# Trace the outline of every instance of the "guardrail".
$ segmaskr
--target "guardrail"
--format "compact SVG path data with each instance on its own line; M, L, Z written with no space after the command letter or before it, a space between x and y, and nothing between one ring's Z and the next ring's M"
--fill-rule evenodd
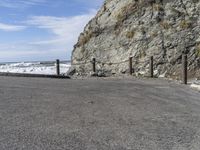
M72 64L73 66L80 65L92 64L92 70L95 74L96 70L96 67L97 63L103 64L114 65L126 63L128 63L129 68L129 72L131 76L132 75L134 71L133 67L133 63L134 61L132 56L130 57L129 58L129 59L119 62L113 62L113 63L111 62L107 63L99 61L98 62L96 58L94 58L90 61L85 61L77 63L74 63ZM181 76L183 84L187 84L188 82L187 83L188 77L188 58L186 54L182 54L182 74ZM152 55L149 60L150 61L145 61L141 62L135 61L137 63L149 63L149 76L150 78L154 78L154 58Z

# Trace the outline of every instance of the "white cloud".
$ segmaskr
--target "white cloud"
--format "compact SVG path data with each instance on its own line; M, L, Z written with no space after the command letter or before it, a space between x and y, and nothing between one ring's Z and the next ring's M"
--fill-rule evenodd
M83 30L83 28L88 22L96 13L96 10L91 10L89 13L71 17L62 17L44 16L34 16L29 19L26 23L28 25L34 26L38 28L45 29L53 33L59 37L64 37L69 39L73 38Z
M12 1L14 0L0 0L0 7L15 8L23 7L27 7L33 5L38 5L42 4L46 2L46 0L18 0Z
M0 30L7 31L20 31L25 29L27 27L23 26L13 25L8 24L0 23Z
M91 10L86 14L70 17L63 17L43 16L34 16L25 22L28 25L26 26L30 26L46 30L54 34L54 36L48 39L40 40L41 41L36 41L29 43L32 45L43 46L45 45L57 47L62 47L62 49L68 49L72 50L73 46L77 41L79 35L83 30L88 21L95 16L96 12L96 10Z
M52 33L52 36L48 38L41 39L37 41L25 41L13 43L9 45L9 44L0 45L0 61L9 60L21 61L30 60L42 60L51 59L51 60L59 58L60 59L70 59L71 55L71 51L73 50L73 45L77 42L79 34L82 32L85 26L88 22L89 20L95 16L96 12L97 11L93 10L85 14L69 17L65 17L43 16L36 16L30 17L27 21L23 22L27 27L32 28L39 28L47 31ZM19 28L17 29L20 29L20 25Z

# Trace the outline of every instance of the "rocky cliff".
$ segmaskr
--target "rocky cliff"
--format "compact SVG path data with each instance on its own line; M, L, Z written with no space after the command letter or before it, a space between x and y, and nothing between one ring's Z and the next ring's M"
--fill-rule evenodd
M81 75L88 74L92 71L92 67L90 61L93 57L97 59L97 72L104 72L112 74L128 73L128 58L133 55L133 66L136 74L147 74L149 66L149 57L154 55L154 66L156 76L161 76L179 78L181 71L181 57L182 53L188 54L189 73L190 77L200 77L200 0L106 0L104 4L98 13L86 26L84 31L80 36L77 43L74 47L72 55L72 66L75 73Z

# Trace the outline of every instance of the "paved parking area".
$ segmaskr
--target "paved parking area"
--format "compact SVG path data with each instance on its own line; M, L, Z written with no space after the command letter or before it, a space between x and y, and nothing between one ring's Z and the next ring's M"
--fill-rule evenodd
M41 78L28 78L0 77L0 149L3 150L199 150L200 146L200 93L191 89L187 86L157 79L153 80L149 79L142 80L136 79L96 79L74 80L45 79Z

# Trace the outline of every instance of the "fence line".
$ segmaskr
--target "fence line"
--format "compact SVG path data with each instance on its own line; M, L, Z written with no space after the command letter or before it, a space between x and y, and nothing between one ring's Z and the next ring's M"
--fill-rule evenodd
M56 73L59 77L60 73L60 60L58 58L56 61Z
M86 62L73 63L71 64L74 66L85 65L91 63L93 61L84 61Z
M113 62L111 62L107 63L99 61L96 62L102 64L113 65L122 64L128 62L130 60L122 60L124 61L116 62L111 63Z
M90 63L91 65L92 63L92 68L93 72L96 72L96 65L99 64L106 65L104 64L110 65L114 65L128 63L129 67L129 71L130 75L132 75L134 70L133 65L133 61L136 64L147 64L148 62L149 66L149 77L153 78L154 76L154 67L156 63L158 63L159 62L155 60L153 56L151 56L149 60L143 61L141 61L133 60L133 56L131 56L127 59L119 62L104 62L100 61L95 58L92 59L92 61L87 61L79 63L72 63L72 65L85 65ZM186 54L183 54L182 57L182 78L183 84L187 84L187 80L188 76L187 77L188 67L188 60L189 60ZM192 57L191 55L190 58ZM167 60L166 62L168 62Z
M129 59L118 62L103 62L98 60L97 61L95 57L95 61L97 64L110 65L116 65L125 63L129 62ZM91 63L89 64L93 63L93 60L90 61L77 63L72 63L72 65L76 66L81 65L85 65ZM142 61L132 60L132 62L134 62L138 64L150 62L148 61Z

